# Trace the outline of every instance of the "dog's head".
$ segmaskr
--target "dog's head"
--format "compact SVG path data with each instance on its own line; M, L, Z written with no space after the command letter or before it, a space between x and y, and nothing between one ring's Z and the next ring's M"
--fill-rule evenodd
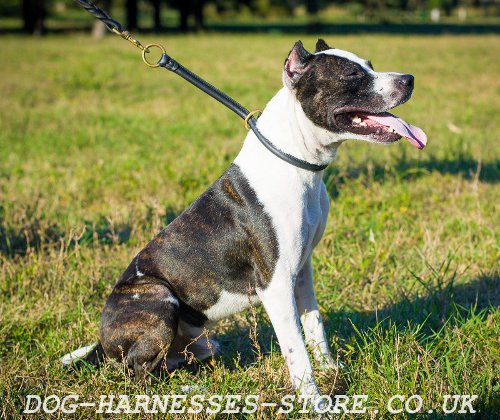
M334 134L335 140L358 139L385 144L392 143L404 136L416 147L422 150L427 140L424 132L389 113L387 111L405 102L411 97L414 86L414 77L409 74L375 72L370 62L346 51L331 48L320 38L314 54L308 52L299 40L294 46L285 62L283 74L284 83L296 97L308 119L316 125Z

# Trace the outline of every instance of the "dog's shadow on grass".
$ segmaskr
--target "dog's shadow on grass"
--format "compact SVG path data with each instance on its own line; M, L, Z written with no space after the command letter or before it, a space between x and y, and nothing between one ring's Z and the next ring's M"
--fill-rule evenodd
M419 340L429 338L444 325L452 326L480 313L485 317L493 310L500 306L500 278L498 274L480 276L465 284L455 285L451 282L444 285L429 286L424 294L410 298L404 297L396 303L369 311L359 311L347 309L321 310L329 339L336 337L345 342L355 340L362 346L362 338L359 334L368 333L375 328L380 332L396 327L398 331L402 332L419 327ZM248 319L244 326L235 325L215 337L221 344L222 354L218 357L228 370L235 370L258 362L260 356L270 352L274 348L280 348L267 317L260 316L263 309L259 307L257 317L248 313Z
M451 283L440 286L430 286L424 294L409 298L404 295L399 302L369 311L343 310L331 310L324 313L327 332L329 336L334 334L346 339L358 335L356 329L361 332L380 326L384 328L390 323L394 325L401 331L413 326L422 325L420 331L423 335L428 336L439 330L444 324L453 325L456 321L466 319L473 314L477 314L482 311L485 316L493 309L500 306L500 278L498 274L482 275L465 284L455 285Z

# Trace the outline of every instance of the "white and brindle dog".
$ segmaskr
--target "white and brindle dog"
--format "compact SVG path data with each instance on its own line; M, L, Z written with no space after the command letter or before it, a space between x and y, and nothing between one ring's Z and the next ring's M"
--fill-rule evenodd
M274 328L294 386L302 394L317 397L319 393L306 347L309 346L315 359L325 368L335 367L314 293L311 254L323 235L329 210L329 200L321 173L301 169L281 160L267 150L250 131L237 158L216 182L137 254L116 284L104 307L100 323L98 344L79 349L61 359L67 365L78 359L94 362L106 357L126 362L140 378L146 373L156 373L164 361L169 369L176 367L184 360L181 352L189 345L188 349L201 361L219 349L217 343L203 335L204 326L242 310L254 302L262 302ZM283 72L284 87L271 99L258 121L258 128L279 149L300 159L320 165L333 162L340 144L349 138L389 145L404 137L421 150L427 140L423 131L386 112L408 100L412 94L414 77L406 74L375 72L370 62L348 52L328 47L323 40L318 40L315 55L307 52L300 41L296 43L285 62Z

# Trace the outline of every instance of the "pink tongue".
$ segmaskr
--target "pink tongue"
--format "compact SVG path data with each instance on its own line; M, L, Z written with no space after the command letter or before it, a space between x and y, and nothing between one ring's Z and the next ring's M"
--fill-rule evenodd
M395 116L389 113L383 113L381 114L368 114L364 115L366 118L376 122L382 125L390 127L394 129L397 133L406 138L412 143L412 145L420 149L423 149L427 142L427 138L425 133L418 127L414 126Z

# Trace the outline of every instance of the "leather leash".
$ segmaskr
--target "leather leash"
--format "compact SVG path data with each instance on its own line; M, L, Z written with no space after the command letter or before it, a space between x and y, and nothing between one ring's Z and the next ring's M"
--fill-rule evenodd
M107 29L125 39L141 50L143 61L151 68L162 67L175 73L225 106L242 118L247 129L251 128L257 138L268 150L279 158L290 164L299 168L315 172L324 170L328 165L317 165L298 158L283 151L278 148L263 135L257 127L257 122L255 115L261 112L260 110L250 111L226 94L186 68L167 54L165 48L158 44L151 44L144 46L136 39L132 37L131 33L123 29L122 25L117 21L111 18L106 12L99 8L89 0L75 0L79 5L90 13L95 17L103 22ZM162 55L157 63L153 63L147 60L147 55L152 47L160 49Z

